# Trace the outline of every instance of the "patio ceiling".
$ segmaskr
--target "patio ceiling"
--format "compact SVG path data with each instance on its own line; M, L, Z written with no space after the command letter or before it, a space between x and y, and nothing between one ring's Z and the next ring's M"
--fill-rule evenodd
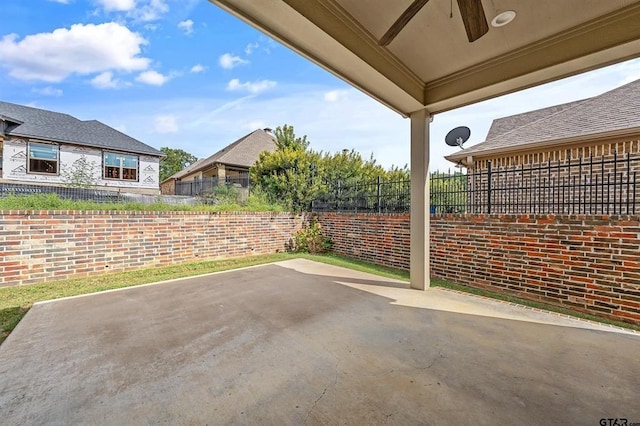
M426 109L433 114L628 59L640 56L640 0L481 0L488 23L500 12L512 10L518 14L512 23L502 27L489 26L489 32L472 43L468 41L457 0L429 0L387 46L381 46L380 39L414 0L209 0L284 44L405 116L420 109Z

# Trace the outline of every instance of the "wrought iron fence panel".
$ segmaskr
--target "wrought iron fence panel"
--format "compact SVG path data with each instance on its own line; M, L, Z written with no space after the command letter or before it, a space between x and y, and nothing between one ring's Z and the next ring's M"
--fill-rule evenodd
M41 194L55 194L61 198L77 201L89 201L101 203L110 203L123 201L123 194L116 191L97 189L56 186L23 184L0 183L0 198L10 196L25 196Z
M627 155L620 157L614 152L608 156L570 159L562 161L504 167L494 167L490 161L485 169L471 170L467 173L459 172L435 172L430 175L430 198L429 205L431 213L568 214L637 214L640 197L637 176L640 169L640 155ZM410 211L410 181L383 181L379 177L376 181L358 182L347 185L341 182L326 182L327 191L316 198L312 204L313 211L375 212L379 213L406 212Z

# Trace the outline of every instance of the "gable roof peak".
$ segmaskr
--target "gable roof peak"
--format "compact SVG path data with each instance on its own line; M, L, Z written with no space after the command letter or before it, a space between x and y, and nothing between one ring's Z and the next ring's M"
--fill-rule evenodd
M272 151L276 149L276 139L274 135L266 132L262 129L257 129L246 135L245 135L219 150L207 158L198 161L168 178L169 179L179 179L192 173L212 167L215 164L222 164L247 168L251 167L255 162L262 151Z

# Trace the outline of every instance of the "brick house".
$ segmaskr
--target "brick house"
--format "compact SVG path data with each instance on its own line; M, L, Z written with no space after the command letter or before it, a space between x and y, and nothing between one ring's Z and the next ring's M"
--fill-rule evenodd
M640 203L640 190L636 191L636 175L640 170L640 79L594 97L494 120L485 141L450 155L447 159L467 169L469 189L474 191L469 202L483 204L487 201L483 191L474 189L486 187L489 174L494 188L501 188L503 199L501 203L520 207L510 212L528 212L525 204L540 203L566 203L572 207L571 211L566 210L561 212L573 213L578 205L599 203L602 213L608 212L605 199L626 199L627 195ZM551 186L555 187L545 192L539 189ZM536 189L528 192L527 187Z
M89 165L95 168L96 186L139 193L157 194L159 182L159 163L164 154L157 150L96 120L83 121L66 114L0 101L0 183L49 185L56 186L67 184L65 177L65 169L74 167L77 161L84 156Z
M236 180L240 177L246 177L250 168L257 160L262 151L272 151L276 149L276 139L269 128L256 130L240 138L207 158L199 160L161 182L161 193L169 195L179 193L176 189L176 185L188 183L205 187L212 184L222 185L226 182ZM241 185L246 187L247 180L244 178L240 180Z

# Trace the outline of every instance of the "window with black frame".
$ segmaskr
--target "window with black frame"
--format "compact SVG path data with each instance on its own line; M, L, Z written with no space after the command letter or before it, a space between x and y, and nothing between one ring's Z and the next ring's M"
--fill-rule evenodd
M138 181L138 156L115 153L109 152L105 152L103 157L104 169L104 179L123 180Z
M28 158L28 173L49 174L58 174L59 152L59 145L31 142L29 142L28 149L29 153Z

